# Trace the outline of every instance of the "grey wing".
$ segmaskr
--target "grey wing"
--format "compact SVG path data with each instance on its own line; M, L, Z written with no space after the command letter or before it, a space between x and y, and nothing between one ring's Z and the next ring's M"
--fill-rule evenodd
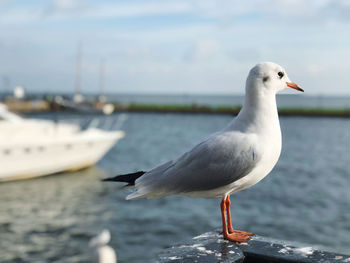
M164 193L177 194L195 191L205 191L221 187L231 183L247 175L256 165L260 157L255 136L249 136L239 133L226 132L211 137L205 141L199 144L175 161L168 163L162 167L162 175L157 174L152 171L148 172L151 173L143 179L154 179L148 182L152 184L152 191L160 191Z

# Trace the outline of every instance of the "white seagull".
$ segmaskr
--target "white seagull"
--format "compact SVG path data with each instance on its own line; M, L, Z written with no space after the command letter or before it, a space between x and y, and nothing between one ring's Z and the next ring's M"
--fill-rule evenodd
M146 172L141 171L105 179L105 181L114 181L125 182L135 187L136 191L128 195L126 199L153 198L171 195L182 195L194 197L221 197L221 212L224 238L231 241L244 242L249 239L252 233L232 229L230 210L230 195L254 185L265 177L273 169L279 158L281 150L281 133L276 102L276 93L288 87L298 90L303 91L298 85L290 81L284 69L280 66L271 62L264 62L258 64L250 70L246 83L245 102L237 117L224 129L211 135L178 158L158 166Z
M91 263L117 263L117 257L115 252L114 249L107 245L111 238L110 232L109 231L105 229L100 234L90 240L89 245L90 249L91 247L90 253L91 251Z

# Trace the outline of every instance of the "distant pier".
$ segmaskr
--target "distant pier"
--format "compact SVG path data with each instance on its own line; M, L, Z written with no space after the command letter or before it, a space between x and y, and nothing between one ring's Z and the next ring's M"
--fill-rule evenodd
M51 110L50 103L47 102L43 100L26 100L22 101L18 100L5 100L7 101L3 101L0 103L4 103L8 108L11 111L23 113L40 112L48 112Z
M347 255L323 251L308 245L294 244L289 242L256 236L252 237L247 243L238 244L223 239L218 230L217 232L209 232L196 237L183 244L177 245L170 248L160 255L159 260L160 263L188 263L192 262L209 263L217 262L224 263L257 263L313 263L317 262L328 263L341 263L350 262L350 255Z

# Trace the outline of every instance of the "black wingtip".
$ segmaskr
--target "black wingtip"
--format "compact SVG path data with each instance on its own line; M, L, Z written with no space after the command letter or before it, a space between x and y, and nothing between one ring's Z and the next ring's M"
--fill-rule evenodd
M118 175L117 176L108 178L102 179L102 181L106 181L123 182L128 183L128 186L131 186L135 184L136 179L137 179L142 176L145 172L143 171L139 171L137 172L128 174Z
M114 179L118 176L114 177L111 177L102 179L101 181L117 181Z

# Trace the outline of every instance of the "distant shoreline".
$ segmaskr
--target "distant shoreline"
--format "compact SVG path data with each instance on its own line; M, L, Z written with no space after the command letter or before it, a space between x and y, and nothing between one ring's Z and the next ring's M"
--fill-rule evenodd
M185 105L175 104L171 105L151 104L135 104L121 105L115 104L116 111L133 112L139 112L146 113L144 112L159 113L169 113L192 114L209 114L232 115L237 115L242 107L238 106L220 106L214 107L202 105ZM319 117L339 117L350 118L350 109L322 108L300 108L284 107L278 109L279 115L282 116L296 116Z
M192 104L168 104L146 103L132 103L128 104L112 103L115 108L115 113L122 112L160 113L168 113L191 114L209 114L232 115L237 115L242 107L240 106L215 106ZM280 107L278 110L280 116L295 116L318 117L335 117L350 118L350 109L344 108L317 108L295 107ZM45 101L37 100L35 101L7 101L3 102L12 111L23 113L48 112L70 112L66 110L53 109L52 105Z

